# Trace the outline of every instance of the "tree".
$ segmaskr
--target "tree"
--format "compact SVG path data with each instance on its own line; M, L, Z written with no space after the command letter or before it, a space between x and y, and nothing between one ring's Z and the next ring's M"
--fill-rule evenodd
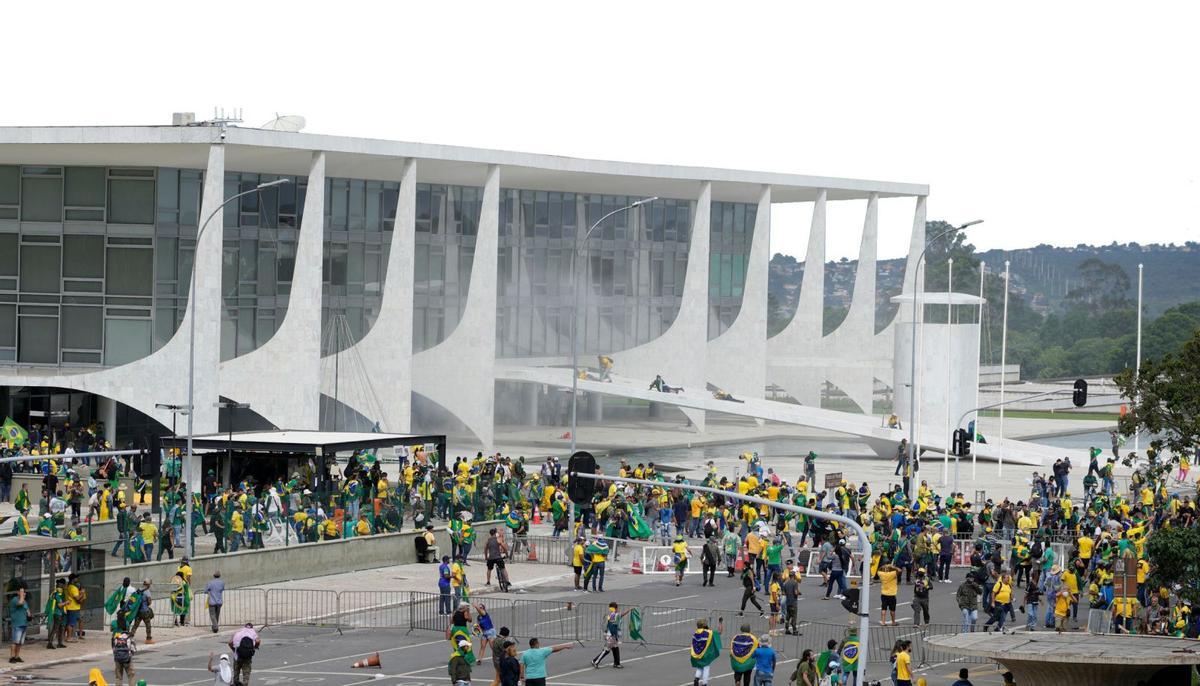
M1146 546L1147 558L1151 565L1151 571L1148 580L1150 588L1178 588L1178 596L1195 604L1200 603L1200 555L1195 554L1200 548L1200 529L1193 527L1170 527L1157 530L1147 539Z
M1119 419L1119 429L1124 436L1131 436L1140 431L1154 437L1150 444L1159 455L1165 455L1164 450L1169 451L1171 462L1177 462L1180 455L1194 451L1200 442L1200 329L1176 352L1169 353L1158 359L1149 359L1144 361L1136 377L1132 369L1125 369L1113 379L1123 397L1129 399L1131 411Z
M1107 262L1095 257L1083 261L1077 268L1078 273L1082 280L1082 285L1071 290L1066 296L1069 307L1079 307L1096 314L1116 309L1127 308L1130 304L1128 293L1130 286L1130 280L1124 269L1119 264Z

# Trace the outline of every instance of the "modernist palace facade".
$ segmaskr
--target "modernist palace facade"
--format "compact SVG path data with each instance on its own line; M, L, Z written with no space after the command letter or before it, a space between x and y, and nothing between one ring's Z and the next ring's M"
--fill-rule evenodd
M763 398L767 383L779 384L804 402L825 380L837 384L869 413L874 380L891 382L892 330L874 327L876 215L879 198L913 198L913 246L922 245L927 187L914 184L621 162L201 124L170 126L0 128L0 410L23 424L103 423L114 441L173 426L171 406L187 404L189 357L194 354L196 433L217 431L222 400L246 404L243 423L290 429L365 429L405 433L449 423L491 448L496 423L563 424L575 316L581 364L598 374L598 355L613 357L615 379L643 390L656 375L693 393L720 389L737 397ZM766 304L771 208L776 203L814 203L809 268L795 317L785 330L768 341ZM835 333L821 336L825 203L865 200L862 266L851 313ZM596 419L604 409L585 396L580 416ZM547 368L561 373L551 379L527 375ZM703 411L687 415L703 430ZM251 191L217 211L226 198Z

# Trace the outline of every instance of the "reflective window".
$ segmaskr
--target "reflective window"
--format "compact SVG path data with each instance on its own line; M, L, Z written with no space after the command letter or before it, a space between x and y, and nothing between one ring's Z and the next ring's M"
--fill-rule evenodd
M21 208L20 215L22 221L61 222L63 213L63 181L61 168L53 167L24 167L21 182Z
M23 363L42 364L57 364L59 355L58 334L59 325L57 316L20 316L18 332L18 360Z
M60 288L60 247L56 245L26 244L21 245L20 252L20 288L21 292L38 293L58 293Z
M152 323L150 319L124 319L110 318L105 321L104 338L104 363L109 366L121 365L144 357L151 352L151 331Z
M152 296L153 270L154 255L152 250L137 248L120 248L108 247L107 252L107 260L105 286L105 292L109 295L136 296Z
M108 206L108 222L118 224L153 224L155 219L155 189L153 179L145 178L116 178L112 176L117 170L110 171Z

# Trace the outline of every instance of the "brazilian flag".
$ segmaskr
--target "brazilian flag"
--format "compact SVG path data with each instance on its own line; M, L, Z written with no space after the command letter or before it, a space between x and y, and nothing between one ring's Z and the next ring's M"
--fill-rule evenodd
M125 596L125 591L124 587L119 587L110 594L105 603L105 609L108 614L115 614L119 608Z
M6 417L5 421L0 426L0 431L3 435L3 439L10 448L13 444L22 445L28 440L28 432L10 417Z
M629 635L630 639L638 641L645 641L644 637L642 633L643 623L641 612L639 608L633 608L630 612Z
M470 629L466 626L460 625L455 625L450 628L449 635L449 639L451 643L452 653L458 652L458 644L460 640L472 641L473 639ZM467 661L473 662L473 654ZM466 652L463 657L467 657Z
M846 671L853 671L857 669L856 665L859 658L860 650L860 646L858 638L855 634L846 639L842 646L841 652L843 669Z
M642 516L641 506L635 505L630 512L631 517L629 533L630 537L635 540L648 540L653 537L653 532L651 528Z
M719 655L721 638L717 632L711 629L699 629L693 633L690 651L691 665L696 668L701 668L711 665Z
M190 585L185 582L177 585L170 596L173 614L177 616L184 616L189 613L191 600Z
M517 530L521 527L523 518L519 511L514 509L509 512L505 518L505 523L507 527L515 532Z
M730 661L732 670L736 673L742 673L754 669L755 665L754 653L759 645L757 638L752 634L739 633L732 639L730 647Z

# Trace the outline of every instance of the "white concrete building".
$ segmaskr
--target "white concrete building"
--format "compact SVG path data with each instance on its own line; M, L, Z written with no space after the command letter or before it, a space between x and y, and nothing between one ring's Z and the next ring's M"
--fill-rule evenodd
M514 382L511 369L570 365L574 286L571 263L578 249L580 360L593 369L600 353L616 358L616 375L649 383L656 373L689 390L723 389L739 397L762 398L765 384L777 382L803 403L813 403L826 380L840 387L869 414L875 380L893 384L894 331L874 331L877 204L881 198L914 198L913 245L918 252L923 240L926 185L721 169L626 163L470 148L203 125L173 126L0 128L0 409L24 424L103 421L114 438L172 426L172 415L155 404L186 404L190 308L196 308L196 432L219 430L218 399L249 403L237 425L303 429L379 429L402 433L460 427L490 448L496 423L561 424L567 419L566 395L550 384ZM809 263L795 320L768 341L766 301L772 204L814 203ZM866 202L860 267L851 314L833 334L821 336L826 203L854 200ZM660 199L608 219L583 243L588 226L610 211L651 195ZM291 182L251 194L214 213L225 198L283 176ZM582 416L599 417L603 406L591 395L581 405ZM696 430L704 430L705 409L684 408ZM210 223L196 246L197 228L211 215Z

